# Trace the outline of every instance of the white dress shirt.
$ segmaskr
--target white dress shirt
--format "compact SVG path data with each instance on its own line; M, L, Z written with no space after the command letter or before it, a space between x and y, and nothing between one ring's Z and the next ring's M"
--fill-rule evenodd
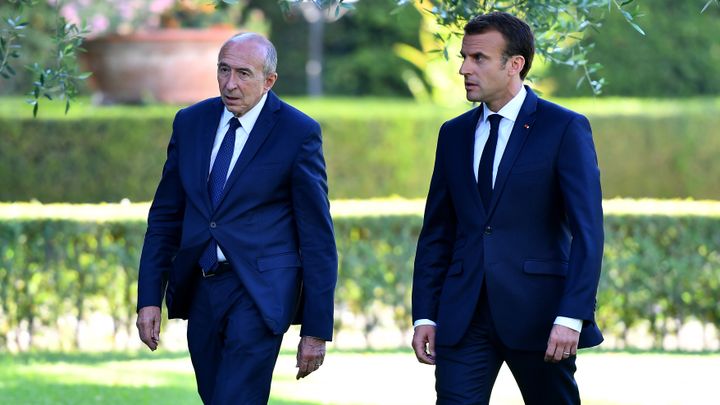
M230 176L235 165L244 147L266 101L267 97L267 93L265 93L256 105L242 116L237 118L240 122L241 126L237 128L233 153L227 174L226 180ZM224 108L215 137L212 150L208 174L211 172L219 149L226 132L228 131L230 119L235 115L226 108ZM218 245L217 250L218 262L227 261L226 257Z
M483 112L478 122L475 134L473 161L474 175L477 183L478 169L482 153L489 136L490 124L487 119L490 114L498 114L502 116L498 130L498 137L493 165L492 182L494 188L498 168L506 147L516 120L526 96L527 92L523 85L515 96L497 112L492 112L485 103L483 106ZM583 321L579 319L558 316L554 323L560 325L565 326L579 332L581 330ZM415 327L422 325L428 325L437 326L434 321L427 319L418 319L414 324ZM519 323L522 320L514 320Z

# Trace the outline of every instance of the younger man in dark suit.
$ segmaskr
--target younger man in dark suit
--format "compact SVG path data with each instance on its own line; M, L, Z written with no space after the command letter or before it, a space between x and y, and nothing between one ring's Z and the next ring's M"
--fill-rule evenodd
M508 364L527 404L580 404L580 397L574 377L576 349L597 345L603 338L593 319L604 244L599 170L588 120L583 116L539 98L522 82L531 66L534 53L534 37L527 23L509 14L496 12L476 17L467 23L462 44L460 74L464 76L467 99L482 105L445 123L440 130L435 163L416 255L413 286L414 349L419 362L435 365L437 404L488 404L495 379L503 362Z

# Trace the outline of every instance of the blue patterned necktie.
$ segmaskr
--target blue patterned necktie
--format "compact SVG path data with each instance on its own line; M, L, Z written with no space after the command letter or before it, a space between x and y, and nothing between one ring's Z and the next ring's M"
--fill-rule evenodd
M229 120L229 129L225 134L217 153L208 181L208 190L214 212L222 196L234 150L236 131L241 125L238 119L234 117ZM201 256L199 262L200 266L206 271L214 271L218 264L217 255L217 243L215 239L211 238L210 242Z
M490 114L487 119L490 123L490 129L489 136L481 155L478 170L478 188L484 205L487 211L491 200L493 188L492 184L494 160L498 137L499 124L502 118L500 114Z

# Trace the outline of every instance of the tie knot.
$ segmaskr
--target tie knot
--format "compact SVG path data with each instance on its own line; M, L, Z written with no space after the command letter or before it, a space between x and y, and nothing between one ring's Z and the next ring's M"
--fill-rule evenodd
M234 131L238 129L241 125L239 120L236 117L232 117L229 121L229 131Z
M503 117L499 114L490 114L487 119L490 123L491 127L497 128L498 127L500 122Z

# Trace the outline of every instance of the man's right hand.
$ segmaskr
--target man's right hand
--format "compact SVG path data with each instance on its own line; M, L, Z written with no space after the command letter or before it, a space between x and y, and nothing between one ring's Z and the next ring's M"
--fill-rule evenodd
M415 327L414 334L412 342L412 346L419 362L426 364L433 365L435 364L435 337L436 327L431 325L422 325Z
M138 329L140 338L152 351L156 350L159 342L159 338L161 319L161 308L157 306L147 306L139 309L136 325Z

